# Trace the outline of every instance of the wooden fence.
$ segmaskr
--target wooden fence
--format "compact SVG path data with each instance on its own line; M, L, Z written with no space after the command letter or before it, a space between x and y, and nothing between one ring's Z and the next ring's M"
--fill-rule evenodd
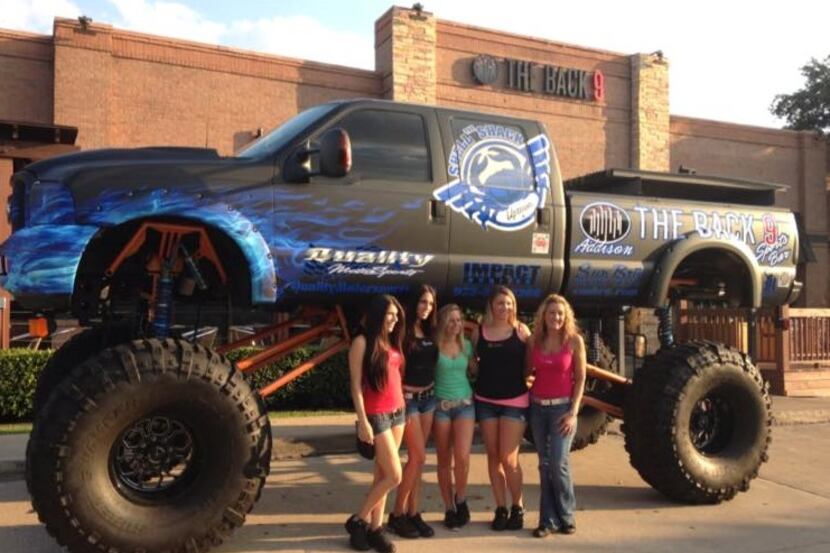
M749 309L696 308L681 304L679 311L677 335L680 340L707 339L725 343L750 354L770 382L773 393L788 395L830 395L830 309L808 309L784 307L773 309L760 309L755 312L753 333Z

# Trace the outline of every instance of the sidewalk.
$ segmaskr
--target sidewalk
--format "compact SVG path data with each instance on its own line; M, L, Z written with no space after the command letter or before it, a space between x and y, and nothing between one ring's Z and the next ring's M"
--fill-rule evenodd
M333 454L354 452L354 427L355 417L349 413L345 415L280 418L272 421L273 449L273 458L280 460ZM773 396L772 401L775 426L823 423L830 423L830 397L808 398ZM22 434L0 436L0 481L23 479L25 452L28 435Z

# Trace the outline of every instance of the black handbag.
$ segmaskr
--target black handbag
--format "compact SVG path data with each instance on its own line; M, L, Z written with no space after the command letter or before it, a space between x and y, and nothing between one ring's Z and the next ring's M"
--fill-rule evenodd
M373 460L375 456L375 449L373 443L365 442L360 439L358 431L358 422L355 423L356 441L356 449L360 456L368 460Z

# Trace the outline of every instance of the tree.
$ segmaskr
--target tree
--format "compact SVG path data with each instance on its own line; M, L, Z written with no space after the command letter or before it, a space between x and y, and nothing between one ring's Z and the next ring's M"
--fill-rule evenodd
M820 132L827 132L830 128L830 54L822 62L812 57L810 61L800 69L806 80L805 87L791 94L777 94L770 107L771 113L787 120L786 128L797 130L816 130Z

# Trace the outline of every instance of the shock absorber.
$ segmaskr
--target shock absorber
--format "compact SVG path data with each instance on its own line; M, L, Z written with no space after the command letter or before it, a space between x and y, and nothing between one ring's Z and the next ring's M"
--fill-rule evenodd
M600 358L600 351L602 342L601 335L601 322L596 319L591 319L589 325L589 339L587 360L590 364L597 365Z
M172 315L174 281L170 263L164 262L157 286L155 306L153 311L154 317L152 325L155 337L164 338L170 336L170 327Z
M658 318L659 322L657 331L659 340L662 348L668 349L673 347L675 344L675 340L673 332L673 315L672 308L670 305L657 308L654 313Z

